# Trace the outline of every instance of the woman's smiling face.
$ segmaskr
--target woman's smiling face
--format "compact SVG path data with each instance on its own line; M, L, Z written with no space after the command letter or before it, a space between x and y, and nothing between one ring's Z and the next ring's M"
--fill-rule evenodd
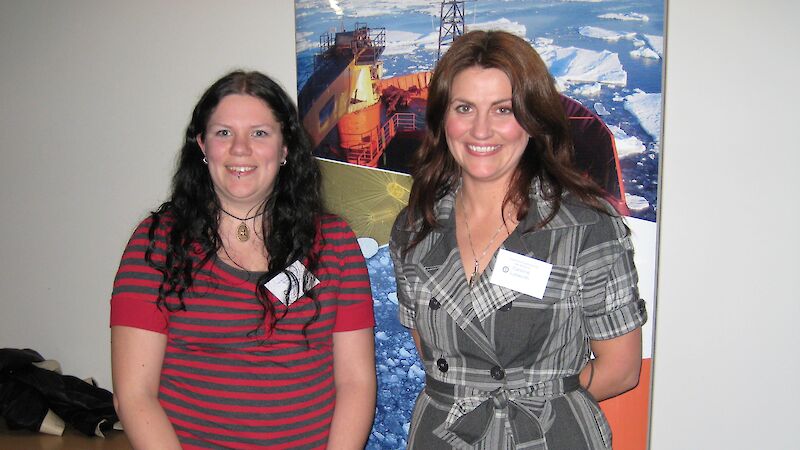
M474 66L464 70L454 77L450 92L450 100L445 119L445 135L450 153L461 168L464 182L508 183L516 168L526 148L529 136L516 120L512 108L512 90L510 81L506 74L499 69Z
M281 131L281 124L277 122L272 111L264 101L256 97L248 95L233 94L225 97L221 100L209 119L204 136L197 136L197 142L207 159L209 172L216 192L223 208L234 214L246 214L265 200L272 191L282 161L286 159L287 151Z

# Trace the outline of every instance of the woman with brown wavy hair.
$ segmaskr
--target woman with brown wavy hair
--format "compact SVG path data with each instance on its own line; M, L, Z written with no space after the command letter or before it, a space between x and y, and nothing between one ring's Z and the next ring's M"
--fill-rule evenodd
M396 272L401 323L410 328L426 370L426 387L417 400L409 434L409 448L548 449L611 449L611 432L597 402L636 387L641 363L641 325L647 320L643 301L639 299L632 247L627 226L606 200L602 190L572 166L573 150L567 121L557 89L542 60L526 41L507 32L473 31L458 38L437 65L428 91L427 134L415 158L410 202L395 223L390 244Z

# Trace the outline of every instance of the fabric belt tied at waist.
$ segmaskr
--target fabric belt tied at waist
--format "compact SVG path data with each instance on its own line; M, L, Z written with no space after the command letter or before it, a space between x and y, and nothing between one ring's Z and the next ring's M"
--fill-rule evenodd
M442 403L454 403L445 422L445 428L466 443L474 445L484 436L493 419L496 410L507 409L509 421L517 443L531 442L543 438L543 431L538 417L528 408L535 403L544 404L543 397L555 396L574 391L580 387L578 376L573 375L568 377L543 382L521 388L511 389L500 387L492 391L484 391L442 382L426 376L426 393L433 399Z

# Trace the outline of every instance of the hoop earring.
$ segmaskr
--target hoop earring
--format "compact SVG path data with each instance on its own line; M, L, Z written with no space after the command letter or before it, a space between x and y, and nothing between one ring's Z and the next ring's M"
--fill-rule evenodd
M202 160L202 162L206 165L208 165L208 162L207 157L204 156Z
M280 166L285 166L288 162L288 160L284 159L284 160L280 162Z

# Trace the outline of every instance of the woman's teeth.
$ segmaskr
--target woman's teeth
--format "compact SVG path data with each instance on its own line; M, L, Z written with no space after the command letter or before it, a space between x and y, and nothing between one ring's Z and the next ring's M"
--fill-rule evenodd
M231 171L242 173L251 171L255 169L255 167L249 166L228 166L227 169Z
M241 174L249 172L255 169L255 167L253 166L226 166L227 169L232 172L238 177L236 178L241 178Z
M468 147L470 151L476 152L479 153L487 153L495 150L501 146L497 145L489 145L481 146L473 145L469 145Z

